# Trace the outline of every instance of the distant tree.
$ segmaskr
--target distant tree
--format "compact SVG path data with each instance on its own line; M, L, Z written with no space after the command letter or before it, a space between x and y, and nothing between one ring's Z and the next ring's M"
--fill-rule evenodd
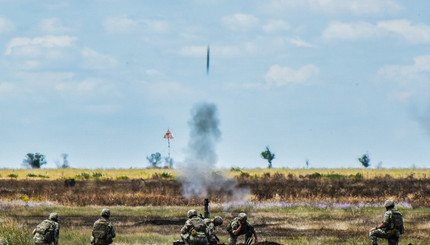
M56 162L55 160L57 167L58 168L70 168L69 162L67 158L68 158L68 154L66 153L64 153L60 156L62 156L63 160L62 164L61 162L57 160Z
M169 157L171 158L168 157L164 157L165 165L165 166L171 168L169 167L173 168L174 161L173 158ZM169 162L170 160L170 164Z
M359 162L361 162L362 165L366 168L370 166L370 159L368 153L364 154L363 154L361 158L358 158Z
M306 167L308 170L309 166L309 160L306 160Z
M146 157L149 162L151 166L151 167L155 168L158 167L158 166L162 159L161 154L159 152L155 152L157 153L151 154L151 155Z
M28 166L32 168L39 168L43 165L47 163L45 159L45 155L38 153L27 153L26 157L23 161L23 165Z
M261 156L262 158L267 160L268 162L268 167L269 169L272 168L272 161L275 157L275 154L271 152L267 146L266 145L266 150L262 152L261 151Z

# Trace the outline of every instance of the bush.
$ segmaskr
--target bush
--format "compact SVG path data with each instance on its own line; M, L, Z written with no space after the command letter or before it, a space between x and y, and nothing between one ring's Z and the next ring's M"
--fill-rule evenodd
M17 174L10 174L6 176L10 178L16 178L14 179L18 178L18 175Z
M30 173L26 175L28 176L27 177L33 178L37 177L42 178L49 178L49 176L45 175L38 174L40 175L38 175Z
M93 178L99 178L103 176L102 173L98 172L94 172L92 175Z
M235 172L242 172L241 168L237 167L235 168L231 168L230 171Z
M242 177L248 177L251 175L249 173L245 172L242 171L240 175Z
M310 175L309 174L309 178L321 178L322 176L320 173L316 172L314 173Z
M349 178L356 179L362 179L363 177L364 176L360 173L358 173L354 175L352 173L349 177Z
M322 176L329 179L342 179L346 177L346 176L341 174L337 174L331 173L333 174L329 174Z
M160 178L164 179L168 179L173 178L173 175L170 174L165 172L160 173L162 174L156 173L151 177L154 179L160 179Z
M116 179L119 180L128 180L129 178L129 177L125 175L120 175L122 176L117 176Z
M75 176L77 179L89 179L90 178L90 174L85 172L82 172L82 173Z

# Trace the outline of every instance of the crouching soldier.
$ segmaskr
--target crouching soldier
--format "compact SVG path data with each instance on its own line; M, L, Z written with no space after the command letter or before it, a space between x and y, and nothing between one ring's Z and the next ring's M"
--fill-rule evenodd
M185 244L194 245L208 245L207 234L207 228L205 223L203 219L198 216L196 210L192 209L187 212L188 219L185 224L181 230L181 237L185 243Z
M33 235L34 235L33 239L35 244L52 245L50 244L58 245L59 237L59 230L60 228L58 222L58 218L59 218L57 213L50 213L49 218L43 221L39 224L37 225L36 229L33 230Z
M216 236L215 231L216 227L222 225L223 221L223 220L220 216L216 216L212 219L205 219L205 221L207 228L207 232L209 245L216 245L221 244L219 238Z
M98 245L108 245L112 243L113 243L113 238L116 236L113 224L109 221L110 215L110 210L108 209L103 209L101 213L102 217L95 222L93 226L93 229L91 239L91 244Z
M383 238L388 240L388 245L398 245L399 241L400 235L404 233L403 218L401 213L394 208L394 201L390 200L386 200L384 204L386 210L382 224L378 225L375 227L369 230L369 238L373 245L378 245L378 238Z
M227 228L227 230L230 236L229 240L229 244L232 245L236 245L237 240L240 235L245 235L245 244L251 244L252 242L252 235L254 235L255 239L255 243L258 243L258 239L257 234L254 229L252 225L247 221L247 217L245 213L240 213L237 217L233 219L231 223Z

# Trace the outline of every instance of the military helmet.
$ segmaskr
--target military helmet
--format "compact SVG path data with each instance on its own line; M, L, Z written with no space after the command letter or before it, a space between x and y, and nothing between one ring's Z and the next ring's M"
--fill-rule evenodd
M111 214L109 209L106 208L101 211L101 216L106 217L110 217Z
M215 226L219 226L222 225L223 221L222 217L218 216L215 216L214 218L214 222L213 220Z
M58 221L58 217L59 218L57 213L54 212L49 215L49 219L54 221Z
M188 211L187 214L188 218L190 218L194 216L197 216L198 215L196 210L192 209Z
M247 216L246 213L239 213L238 218L240 219L238 220L245 221L247 220Z
M384 204L384 205L386 208L390 207L394 207L395 205L394 201L392 200L386 200Z

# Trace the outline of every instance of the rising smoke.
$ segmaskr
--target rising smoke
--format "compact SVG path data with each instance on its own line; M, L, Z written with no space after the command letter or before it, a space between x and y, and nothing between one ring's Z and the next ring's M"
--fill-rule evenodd
M245 200L250 193L248 189L239 188L235 179L229 178L221 173L216 171L217 156L216 151L216 144L220 141L221 133L219 126L219 122L216 105L207 103L195 104L191 111L192 118L189 122L190 130L190 139L188 145L188 151L185 160L185 167L180 170L180 179L182 182L183 196L188 199L194 197L206 197L212 193L216 193L218 195L222 195L225 199L232 200Z

